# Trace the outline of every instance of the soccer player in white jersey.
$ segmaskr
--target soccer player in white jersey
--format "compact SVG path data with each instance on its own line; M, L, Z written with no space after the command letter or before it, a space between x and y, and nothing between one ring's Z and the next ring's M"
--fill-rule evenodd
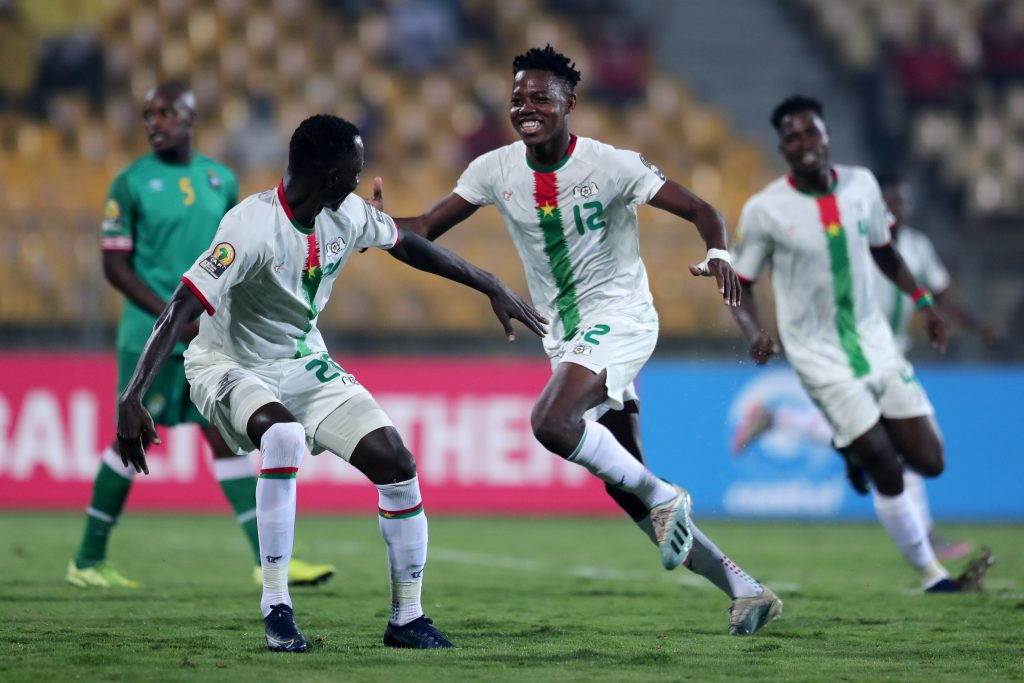
M433 240L483 206L495 204L522 259L534 306L552 322L543 343L554 372L531 413L534 436L550 451L582 466L605 482L606 490L660 549L663 566L670 570L682 564L711 581L732 598L729 633L748 636L782 612L782 601L723 554L689 519L690 501L686 490L657 478L645 465L640 440L638 399L632 382L655 347L659 323L638 248L637 207L645 202L694 223L708 247L707 258L690 272L714 277L726 305L737 305L738 282L730 266L722 217L714 208L665 176L643 156L569 133L568 118L576 106L575 87L581 76L569 59L549 46L515 57L509 119L522 140L483 155L471 162L452 192L421 216L395 221Z
M876 510L882 523L918 575L926 592L956 592L977 587L990 558L978 558L958 580L952 580L933 552L925 522L911 496L904 492L903 465L929 478L940 475L944 467L943 445L933 418L933 407L898 348L874 298L874 264L914 301L931 341L944 352L946 340L945 324L933 309L933 296L919 285L890 240L890 218L875 178L866 168L832 165L821 104L812 99L795 95L776 107L770 119L780 138L779 148L792 173L774 181L745 204L740 221L736 266L744 294L734 316L751 343L750 354L761 365L780 349L760 322L751 287L766 266L771 268L781 340L800 381L834 428L834 446L854 465L866 471L877 491Z
M329 356L316 324L340 270L352 254L376 246L411 266L460 282L487 295L510 340L515 337L509 320L514 317L542 336L546 321L495 277L400 227L380 210L380 186L377 178L373 204L354 196L365 154L356 126L335 116L317 115L303 121L291 137L288 168L278 188L247 197L223 217L212 246L187 272L158 320L119 403L118 437L124 464L148 473L142 440L159 441L140 399L185 326L205 310L197 335L185 355L185 367L195 404L232 446L250 449L259 444L262 462L256 497L263 584L261 604L269 650L303 652L308 645L296 627L287 582L287 569L293 546L297 472L307 446L314 453L328 450L345 459L370 479L379 491L379 525L386 544L391 582L392 607L383 642L391 647L440 648L453 646L423 614L420 599L427 544L427 526L413 458L389 419L362 385Z

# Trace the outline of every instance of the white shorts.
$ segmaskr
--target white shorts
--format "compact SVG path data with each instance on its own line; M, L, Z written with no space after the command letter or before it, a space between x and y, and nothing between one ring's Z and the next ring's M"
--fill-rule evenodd
M594 415L588 412L588 418L595 419L608 410L621 410L626 401L639 400L633 381L656 347L659 326L657 316L644 321L623 312L611 312L605 315L594 315L582 323L578 331L569 341L561 342L545 338L544 345L553 369L562 362L573 363L588 368L596 374L607 370L606 385L607 396Z
M844 448L873 427L881 417L896 419L933 415L934 409L921 385L914 374L913 366L902 357L899 362L888 370L849 380L816 387L805 387L812 400L817 404L834 430L834 445L838 448Z
M350 427L358 432L349 435L353 449L360 437L380 427L394 426L381 409L366 410L365 400L376 403L366 389L326 353L295 359L276 360L255 366L243 366L227 356L212 352L186 357L185 372L191 387L191 398L205 418L219 430L230 447L236 451L257 449L247 435L247 425L254 412L268 403L278 402L284 405L304 427L308 446L314 455L325 449L315 441L316 430L326 417L354 398L361 397L358 424ZM351 451L339 455L347 460Z

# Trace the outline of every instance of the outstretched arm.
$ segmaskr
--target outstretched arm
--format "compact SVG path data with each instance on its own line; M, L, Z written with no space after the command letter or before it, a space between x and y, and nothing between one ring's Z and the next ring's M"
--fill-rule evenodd
M511 325L511 318L519 320L537 335L544 336L549 321L543 317L530 305L512 291L494 275L475 266L448 250L436 245L408 229L399 228L399 242L388 252L395 258L417 269L444 277L477 290L488 296L495 314L501 322L509 341L515 341L515 332Z
M738 306L741 298L740 283L728 260L726 228L722 216L716 209L681 185L668 179L650 201L650 205L669 212L694 224L709 250L708 257L702 264L689 266L690 273L696 276L714 276L725 304L729 306Z
M398 226L425 238L434 241L455 225L465 220L473 214L479 207L467 201L458 194L450 193L423 214L417 217L393 218Z
M924 327L933 345L944 353L946 349L947 336L945 323L934 309L932 295L920 287L901 256L892 243L871 248L872 257L884 275L896 285L899 289L913 298L916 307L924 317Z
M144 447L147 442L160 443L151 417L142 404L142 399L159 369L170 354L185 327L202 313L203 305L199 299L187 286L180 284L159 316L141 355L131 379L119 398L117 439L122 460L125 466L133 466L137 472L149 473Z
M749 354L758 365L765 364L772 355L779 353L779 346L760 322L757 306L752 291L752 284L744 281L740 280L741 297L739 302L732 311L734 317L745 336L750 344Z

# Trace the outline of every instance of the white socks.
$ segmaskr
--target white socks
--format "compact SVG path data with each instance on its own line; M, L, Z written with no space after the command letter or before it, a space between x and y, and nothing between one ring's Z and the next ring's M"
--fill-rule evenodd
M948 573L937 560L928 537L928 531L912 496L906 491L897 496L886 496L874 491L873 498L876 513L881 523L897 545L907 561L920 575L923 587L927 588L944 578L948 578Z
M422 576L427 556L428 526L422 503L417 476L405 482L376 486L379 492L379 527L386 544L391 584L392 607L390 620L393 625L400 626L410 622L423 615L421 604Z
M915 472L908 470L904 470L904 492L910 496L918 513L925 525L926 531L930 533L934 523L930 511L930 507L923 477Z
M758 596L764 591L763 586L722 553L691 521L690 529L694 540L692 549L684 565L693 572L705 577L732 599ZM653 543L658 544L648 515L635 523Z
M293 549L296 506L296 474L306 448L304 428L298 423L275 423L264 434L261 441L262 465L256 489L257 520L263 582L261 609L264 616L269 615L271 605L283 604L292 605L288 589L288 569Z
M607 483L636 496L650 509L675 497L676 491L672 486L658 478L621 445L606 427L595 421L585 420L585 430L582 438L574 453L566 458L581 465Z
M691 531L694 540L692 549L685 564L692 571L706 578L733 599L760 596L764 589L761 584L743 570L721 551L691 522Z

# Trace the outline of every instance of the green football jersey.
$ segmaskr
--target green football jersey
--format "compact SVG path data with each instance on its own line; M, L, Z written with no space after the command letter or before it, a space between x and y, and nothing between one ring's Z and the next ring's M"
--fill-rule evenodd
M134 161L114 179L109 192L101 232L101 249L131 251L133 268L141 280L165 300L170 298L182 275L210 245L222 217L238 200L238 182L233 172L225 166L197 153L188 164L168 164L152 152ZM119 350L141 352L157 318L126 299L118 330L117 345ZM182 354L186 346L179 342L173 353Z

